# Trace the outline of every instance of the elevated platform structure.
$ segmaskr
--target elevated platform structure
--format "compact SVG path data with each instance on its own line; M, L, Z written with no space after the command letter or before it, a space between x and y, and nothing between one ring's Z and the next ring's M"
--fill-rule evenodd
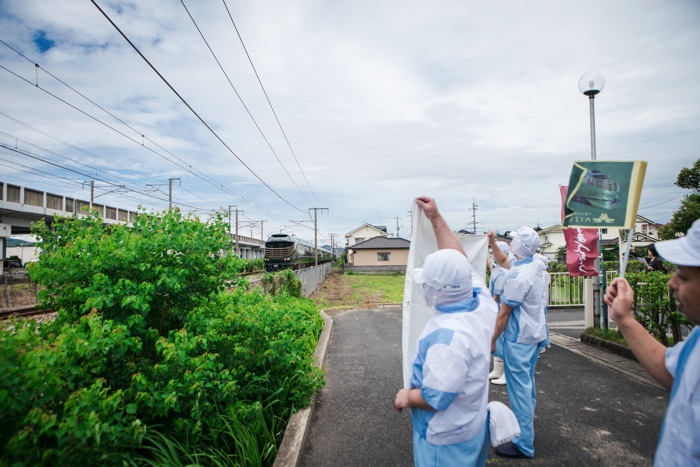
M65 217L74 215L85 216L85 208L97 210L106 225L120 223L132 224L139 212L132 210L96 203L71 197L6 182L0 180L0 259L5 259L5 238L14 235L30 234L32 224L44 219L47 224L51 224L56 217ZM264 258L264 241L249 237L231 235L233 244L237 247L239 257L249 259Z

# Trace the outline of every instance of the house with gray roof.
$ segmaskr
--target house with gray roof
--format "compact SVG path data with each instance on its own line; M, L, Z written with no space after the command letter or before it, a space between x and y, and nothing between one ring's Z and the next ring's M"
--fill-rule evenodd
M407 264L410 245L410 241L399 237L393 237L377 236L348 247L348 264L345 270L352 270L360 272L378 272L401 271L405 272Z

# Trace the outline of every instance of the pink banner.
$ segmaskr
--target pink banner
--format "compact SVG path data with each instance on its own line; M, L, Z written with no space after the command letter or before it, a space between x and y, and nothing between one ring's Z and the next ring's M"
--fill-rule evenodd
M565 213L565 206L566 198L568 187L566 186L560 186L561 204L561 219L562 223L564 221Z
M599 274L595 267L595 260L599 256L598 239L598 230L587 228L564 228L563 230L566 242L566 262L568 271L571 276L596 276Z
M586 228L563 228L566 244L566 262L568 271L571 276L596 276L599 274L595 267L595 261L599 254L598 244L599 240L598 229ZM562 203L561 216L563 222L564 216L564 208L567 192L567 186L560 186L560 192Z

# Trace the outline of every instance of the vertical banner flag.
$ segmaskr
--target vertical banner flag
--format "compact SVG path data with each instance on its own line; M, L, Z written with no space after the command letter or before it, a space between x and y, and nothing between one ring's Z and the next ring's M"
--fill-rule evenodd
M563 228L566 245L566 263L568 272L572 276L596 276L600 273L595 269L595 261L599 254L599 247L598 249L599 238L598 229L574 227L575 228ZM565 214L565 204L567 196L567 186L561 186L560 191L562 202L562 221L564 220Z

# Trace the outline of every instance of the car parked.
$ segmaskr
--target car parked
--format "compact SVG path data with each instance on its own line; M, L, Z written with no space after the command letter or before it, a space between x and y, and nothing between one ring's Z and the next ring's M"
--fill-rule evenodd
M9 270L19 268L23 268L21 261L12 259L6 259L4 260L3 261L3 269L5 270Z

